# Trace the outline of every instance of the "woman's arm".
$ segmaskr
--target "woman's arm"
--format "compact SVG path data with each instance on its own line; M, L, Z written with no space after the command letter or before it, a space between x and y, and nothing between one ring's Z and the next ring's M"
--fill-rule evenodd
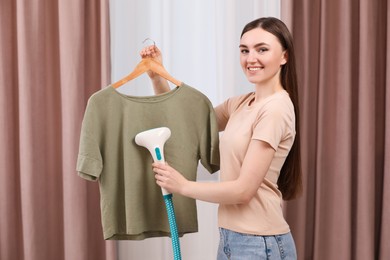
M255 195L269 168L275 151L268 143L257 140L252 140L248 148L239 176L236 180L212 183L198 182L190 181L186 179L177 171L168 165L154 162L153 167L157 184L162 187L173 193L177 193L191 198L209 202L224 204L234 204L247 203Z

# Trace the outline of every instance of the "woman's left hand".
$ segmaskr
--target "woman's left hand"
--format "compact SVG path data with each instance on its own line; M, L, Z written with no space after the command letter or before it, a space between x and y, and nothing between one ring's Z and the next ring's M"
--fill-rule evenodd
M155 176L156 182L159 186L167 190L168 192L182 194L183 188L188 181L183 175L166 163L154 163L152 164L153 168L154 173L155 171Z

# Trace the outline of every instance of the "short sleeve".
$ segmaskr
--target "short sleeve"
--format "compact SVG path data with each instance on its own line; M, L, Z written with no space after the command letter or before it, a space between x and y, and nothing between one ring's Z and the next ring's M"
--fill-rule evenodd
M99 177L103 167L101 152L99 147L97 135L98 123L98 114L93 104L93 100L89 99L82 123L80 138L79 149L76 168L79 176L87 180L96 181Z
M219 154L219 133L218 128L217 121L214 110L210 103L209 110L209 114L206 121L206 126L202 135L200 143L200 161L203 166L211 173L213 173L219 170L219 163L220 159Z
M260 110L256 121L254 125L253 134L252 139L261 140L269 143L274 150L278 150L277 149L281 141L289 137L294 136L295 132L295 118L293 108L292 109L287 105L281 103L273 101L275 102L270 102L264 105L264 107Z
M215 112L217 123L219 130L219 131L223 131L225 128L229 118L228 107L228 102L226 101L222 103L215 108Z

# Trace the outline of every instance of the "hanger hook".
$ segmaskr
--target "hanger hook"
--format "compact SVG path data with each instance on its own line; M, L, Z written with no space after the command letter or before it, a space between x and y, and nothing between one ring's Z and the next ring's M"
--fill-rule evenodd
M153 45L156 46L155 41L149 38L147 38L141 43L144 43L148 40L153 41Z

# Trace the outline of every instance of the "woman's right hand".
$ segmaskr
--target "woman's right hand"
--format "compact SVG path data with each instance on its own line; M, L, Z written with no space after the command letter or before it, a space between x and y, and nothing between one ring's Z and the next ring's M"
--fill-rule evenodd
M156 45L151 45L144 48L140 51L140 54L141 58L152 58L162 64L163 63L162 58L162 56L161 52ZM159 79L157 78L161 77L157 74L151 71L147 71L147 73L153 82L154 81Z
M170 90L170 87L167 80L156 73L148 69L147 73L151 80L153 85L154 93L157 94L161 94L166 92ZM159 49L154 45L151 45L146 47L141 50L140 55L143 58L151 58L158 62L162 64L162 55Z

